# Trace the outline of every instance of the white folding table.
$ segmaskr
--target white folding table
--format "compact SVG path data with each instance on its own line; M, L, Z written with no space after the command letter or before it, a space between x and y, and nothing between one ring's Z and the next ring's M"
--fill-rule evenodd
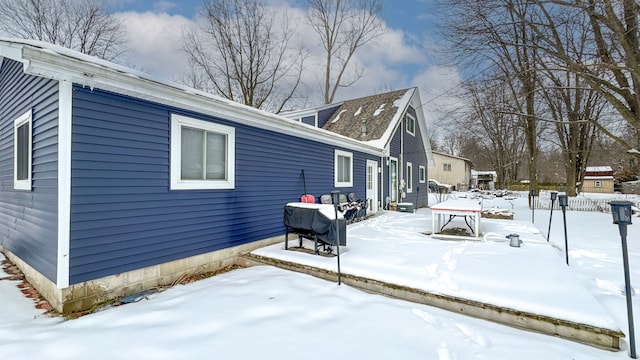
M436 234L441 233L444 227L455 217L459 216L464 217L466 223L473 232L474 238L479 238L481 229L480 223L482 207L477 200L461 199L451 199L434 205L430 207L432 214L432 223L433 233ZM473 227L469 224L468 219L473 221Z

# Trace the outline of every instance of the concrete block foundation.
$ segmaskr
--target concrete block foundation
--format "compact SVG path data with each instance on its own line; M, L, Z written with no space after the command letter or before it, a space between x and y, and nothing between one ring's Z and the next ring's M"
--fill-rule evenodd
M236 264L236 260L239 255L249 253L257 248L284 241L284 235L263 240L169 262L72 285L66 288L59 289L56 284L41 274L14 254L0 246L0 251L23 272L26 281L30 283L51 305L55 310L61 313L71 313L87 310L99 304L156 287L170 285L186 274L200 274L214 271Z

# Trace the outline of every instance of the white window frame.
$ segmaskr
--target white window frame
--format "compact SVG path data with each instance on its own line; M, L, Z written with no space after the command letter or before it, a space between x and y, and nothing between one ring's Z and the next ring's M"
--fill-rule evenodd
M391 202L397 202L400 196L399 192L400 172L398 168L398 159L390 156L389 161L389 183L390 191L389 196ZM393 169L395 163L395 173ZM395 176L395 182L393 181Z
M601 188L602 186L602 181L600 180L595 180L594 183L594 187L597 188Z
M334 154L334 187L353 187L353 153L335 149ZM344 157L348 157L350 159L349 178L350 180L347 182L342 182L338 181L338 174L339 164L338 160L340 156Z
M415 129L416 123L415 119L411 114L407 113L406 116L406 120L407 124L405 124L406 132L411 135L414 136L415 136ZM411 122L413 131L409 131L409 128L408 123Z
M25 190L32 191L32 140L33 136L32 115L32 110L29 110L14 121L14 189L19 190ZM27 126L29 130L27 162L28 161L27 167L28 171L27 175L27 179L18 180L18 129L23 126Z
M187 117L181 115L171 114L170 167L170 190L198 190L221 189L235 189L235 128L210 122ZM220 134L226 135L227 139L226 152L226 180L181 180L181 133L182 127L188 127Z
M406 165L406 181L407 193L412 193L413 177L413 166L411 162L407 162Z
M426 167L422 165L420 165L419 168L419 183L426 183Z

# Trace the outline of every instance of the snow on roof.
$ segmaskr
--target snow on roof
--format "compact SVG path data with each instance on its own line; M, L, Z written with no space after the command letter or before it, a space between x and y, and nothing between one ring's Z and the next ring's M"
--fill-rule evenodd
M433 154L435 154L451 158L454 158L468 162L472 161L470 159L445 153L436 151L432 151Z
M385 103L381 103L383 104L380 104L379 108L373 113L373 116L379 116L382 112L384 109L386 104Z
M323 127L324 129L356 139L363 141L377 147L384 147L389 140L392 132L396 127L397 123L405 112L414 89L406 89L404 90L393 91L344 101ZM363 135L363 123L366 130ZM375 144L370 142L375 140Z
M347 111L343 109L344 110L341 110L338 114L331 122L334 123L338 121L339 121L341 115L345 112Z
M611 172L613 171L611 167L609 166L588 166L590 167L586 167L586 172Z
M615 178L612 176L584 176L584 180L612 180Z
M353 149L373 153L379 153L385 150L374 144L368 144L351 137L306 125L286 117L263 110L255 108L209 93L192 88L136 70L56 45L41 41L0 37L0 58L4 57L24 63L25 73L53 79L73 82L91 88L98 87L102 89L187 109L191 109L206 114L225 115L228 119L265 129L287 133L296 136L310 138L326 143L343 146L349 145Z

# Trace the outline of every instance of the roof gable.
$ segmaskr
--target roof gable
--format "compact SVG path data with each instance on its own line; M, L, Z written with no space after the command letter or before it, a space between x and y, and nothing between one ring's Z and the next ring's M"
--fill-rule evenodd
M389 128L394 127L407 108L410 97L413 89L406 89L345 101L341 105L329 119L322 128L361 141L369 141L382 139Z

